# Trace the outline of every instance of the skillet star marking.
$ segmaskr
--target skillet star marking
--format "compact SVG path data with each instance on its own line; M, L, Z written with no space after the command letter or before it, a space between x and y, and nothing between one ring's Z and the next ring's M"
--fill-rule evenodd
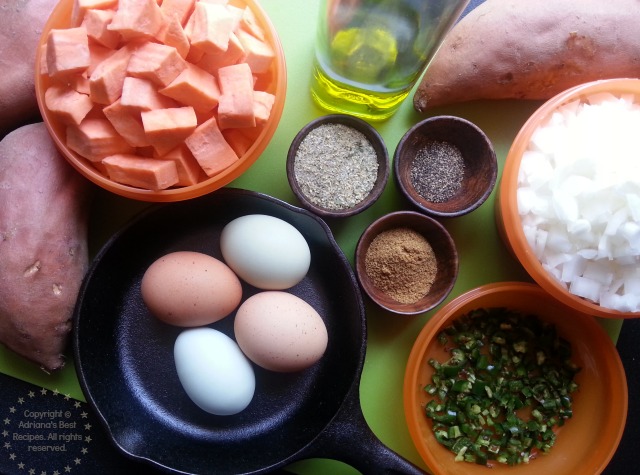
M6 401L6 406L0 405L0 419L2 427L0 446L0 456L14 464L17 472L29 475L57 475L77 473L82 469L84 458L90 454L93 439L91 435L92 425L86 421L89 414L86 410L86 403L71 399L69 395L62 396L58 390L48 390L44 388L36 391L30 391L12 401ZM52 460L56 461L61 466L52 466Z

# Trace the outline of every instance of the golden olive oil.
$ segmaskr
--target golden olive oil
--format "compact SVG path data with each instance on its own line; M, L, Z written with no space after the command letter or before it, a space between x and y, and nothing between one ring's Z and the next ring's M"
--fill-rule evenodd
M315 102L323 109L338 113L348 113L369 120L385 120L393 114L408 95L440 44L446 33L468 4L468 0L322 0L321 5L320 22L316 45L311 94Z

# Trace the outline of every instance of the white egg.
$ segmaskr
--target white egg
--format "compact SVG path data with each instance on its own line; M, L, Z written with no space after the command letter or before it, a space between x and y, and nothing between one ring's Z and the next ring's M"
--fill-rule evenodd
M271 216L259 214L252 214L237 218L227 224L222 231L220 245L223 257L227 264L241 279L258 288L265 290L282 290L292 287L301 281L309 270L311 255L309 245L299 230L284 220Z
M255 392L255 375L251 364L234 341L223 333L208 327L185 329L175 340L174 357L178 377L186 393L195 404L205 411L217 415L231 415L239 413L249 405Z

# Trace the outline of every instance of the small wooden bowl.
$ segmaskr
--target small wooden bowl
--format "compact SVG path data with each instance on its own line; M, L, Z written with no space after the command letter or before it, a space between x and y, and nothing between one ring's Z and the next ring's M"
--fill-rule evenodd
M493 145L484 132L468 120L453 116L437 116L423 120L412 127L400 140L394 153L394 170L396 183L403 194L413 205L423 212L431 216L445 218L462 216L474 210L484 203L494 189L497 176L497 161ZM438 202L429 201L420 195L412 183L411 176L412 165L418 153L433 141L449 143L459 149L464 163L462 183L458 192L446 201Z
M356 275L361 287L371 300L384 309L397 314L413 315L428 311L440 304L450 293L457 278L459 266L457 249L451 236L444 226L434 219L421 213L413 211L397 211L382 216L367 227L359 239L355 253ZM384 231L403 227L413 229L424 236L432 247L436 258L437 268L435 280L427 294L414 303L400 303L375 286L366 271L365 260L368 249L375 237Z
M352 216L361 212L370 207L381 195L388 180L390 170L389 155L383 139L374 127L363 120L353 116L342 114L332 114L317 118L302 128L292 141L287 155L286 170L288 181L293 192L303 207L320 216L327 218L342 218ZM372 188L366 197L352 207L341 209L334 209L321 206L310 199L304 192L300 184L296 178L295 169L297 152L302 142L313 129L326 124L342 124L350 127L362 133L371 144L376 154L378 162L377 176Z

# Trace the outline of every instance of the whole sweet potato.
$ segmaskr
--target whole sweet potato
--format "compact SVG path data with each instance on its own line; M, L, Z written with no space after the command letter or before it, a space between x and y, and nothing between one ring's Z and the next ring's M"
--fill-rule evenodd
M414 95L414 107L421 113L432 107L479 99L520 99L545 100L570 87L593 80L620 77L638 77L640 73L640 36L637 29L640 24L640 0L488 0L471 11L453 27L427 69Z
M0 0L0 70L2 74L0 81L0 136L29 121L38 119L38 111L34 83L36 50L44 25L58 0Z
M71 318L80 285L88 266L87 221L91 185L65 161L56 149L44 125L39 123L24 126L8 134L0 143L0 342L17 353L38 364L49 372L64 366L64 352L72 325Z

